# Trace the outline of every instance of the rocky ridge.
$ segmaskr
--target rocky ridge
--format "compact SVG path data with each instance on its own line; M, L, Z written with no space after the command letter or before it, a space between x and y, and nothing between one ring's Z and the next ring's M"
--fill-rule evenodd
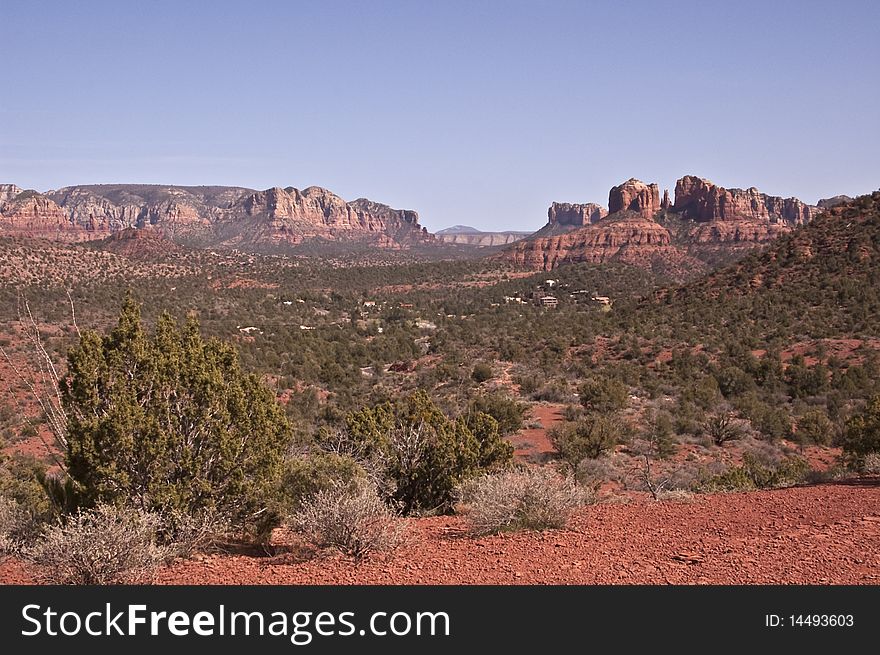
M776 223L783 223L791 226L808 223L817 213L818 208L807 204L796 198L784 198L765 194L752 187L748 189L723 188L703 178L687 175L677 181L675 191L675 201L670 210L688 219L697 222L724 221L752 221Z
M510 231L483 231L467 226L457 225L436 232L434 236L441 242L449 244L477 247L493 247L507 245L523 239L530 235L530 232Z
M310 240L333 241L355 241L386 248L403 248L432 241L432 237L419 224L418 214L410 210L399 210L365 199L348 202L326 189L311 187L301 190L290 187L258 191L241 187L184 187L157 185L88 185L67 187L43 194L33 191L22 191L14 185L1 185L0 190L0 233L65 241L79 241L103 239L122 230L153 227L164 237L176 243L194 246L232 247L256 250L301 244Z
M795 198L782 198L761 193L756 189L725 189L697 176L685 176L677 181L674 202L670 202L668 190L661 197L658 186L632 178L610 190L607 214L586 221L586 212L572 209L599 206L552 203L548 215L548 223L533 235L507 249L501 257L526 268L548 270L565 263L619 261L666 272L676 277L686 277L705 271L709 266L724 262L771 241L798 225L810 222L820 210Z
M71 224L65 211L56 203L47 197L34 191L22 191L0 203L0 233L31 238L42 238L67 241L82 241L102 236L91 235L82 227ZM7 189L15 185L4 185ZM7 196L12 194L7 191Z
M600 205L593 203L580 204L562 203L553 202L548 211L548 224L562 226L566 226L574 228L586 226L596 222L608 215L608 210Z

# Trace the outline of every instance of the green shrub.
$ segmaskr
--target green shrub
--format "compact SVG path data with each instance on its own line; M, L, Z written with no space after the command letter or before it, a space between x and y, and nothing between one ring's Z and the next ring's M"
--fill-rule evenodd
M466 414L469 418L481 413L491 416L498 422L498 433L504 436L517 432L522 428L524 414L526 409L525 405L498 393L477 396L469 404Z
M880 453L880 395L869 402L862 412L852 417L847 423L842 445L844 453L848 460L858 468L862 466L864 458L871 453Z
M347 419L347 437L357 451L381 460L383 475L391 492L391 500L400 506L403 513L445 511L451 510L454 489L461 482L485 469L492 469L505 466L512 460L513 449L498 434L497 421L485 414L478 414L472 421L473 431L463 418L453 420L444 415L424 390L420 390L401 399L395 404L387 403L352 413Z
M755 386L752 376L736 366L728 366L715 375L719 390L726 397L736 396L746 392Z
M538 376L518 376L513 378L513 382L518 385L520 389L520 393L527 396L537 392L540 387L540 382Z
M70 351L63 401L69 424L67 467L85 507L97 503L127 504L169 515L177 512L192 515L204 510L216 511L237 528L253 523L277 497L284 458L291 440L290 426L270 390L257 377L242 372L234 348L217 340L204 340L194 319L181 330L169 315L161 315L151 336L142 327L138 305L127 299L116 327L103 337L93 332L84 332L78 345Z
M835 431L835 427L824 410L816 409L807 412L797 419L796 428L794 435L795 439L800 443L805 444L830 445L833 441Z
M18 554L25 548L33 544L41 533L41 525L28 510L13 500L0 496L0 554Z
M543 402L566 402L570 400L571 394L569 387L563 380L553 380L543 385L531 394L531 398L536 401Z
M621 440L622 432L619 422L616 418L595 414L591 414L573 423L564 423L551 429L548 435L560 459L568 465L574 475L582 459L595 459L609 452Z
M626 406L628 399L628 391L625 385L617 379L603 377L589 379L579 386L579 395L581 404L590 411L609 413L619 411Z
M744 435L742 427L734 418L732 414L723 412L712 416L707 420L703 427L705 432L710 436L715 444L719 446L729 441L740 439Z
M674 422L672 416L666 411L656 411L648 414L642 437L650 445L651 455L661 459L665 459L675 454L677 447L677 442L674 435Z
M291 458L287 463L283 477L282 486L289 509L294 510L318 492L340 486L345 486L367 477L364 469L349 455L320 452Z
M758 489L768 489L791 486L803 482L808 476L811 470L807 461L799 457L787 457L776 463L763 463L754 455L750 453L744 453L742 465L731 469L704 482L701 486L701 491L746 491Z
M473 380L479 384L487 381L493 378L494 374L492 368L489 364L481 362L476 364L473 369L471 376Z
M502 438L498 422L493 416L480 412L468 415L465 424L477 441L479 454L478 461L478 467L486 471L505 468L513 461L514 446Z
M0 497L4 497L15 501L19 507L37 520L48 520L54 516L55 510L51 503L51 499L46 490L46 465L33 456L17 453L5 458L0 455Z

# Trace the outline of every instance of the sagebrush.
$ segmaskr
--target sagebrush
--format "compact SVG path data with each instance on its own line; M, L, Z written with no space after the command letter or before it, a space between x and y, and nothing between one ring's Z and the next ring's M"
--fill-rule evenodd
M289 520L290 525L316 547L335 549L358 560L363 559L372 553L393 550L401 543L403 536L402 523L383 502L374 486L361 479L357 479L348 484L335 484L330 488L321 490L303 502Z
M168 551L156 543L160 520L157 515L133 509L122 509L103 504L91 510L84 510L68 517L64 523L47 527L40 541L22 551L23 558L38 566L40 576L46 583L85 585L130 584L150 582L159 567L167 557Z
M549 469L527 469L487 475L474 479L462 485L459 492L463 506L462 510L468 520L472 532L477 535L524 530L539 530L565 527L576 508L592 500L591 494L577 486L571 478L565 477Z

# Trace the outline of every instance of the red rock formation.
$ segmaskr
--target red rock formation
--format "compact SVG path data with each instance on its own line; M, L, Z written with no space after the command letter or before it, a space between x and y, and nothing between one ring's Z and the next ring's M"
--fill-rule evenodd
M504 253L503 258L523 267L540 270L550 270L562 264L581 262L622 262L681 276L691 272L698 272L705 269L703 264L688 257L684 251L672 244L671 236L667 229L657 223L634 212L625 212L608 216L596 223L556 236L533 238L515 243Z
M608 215L608 211L603 207L595 203L577 204L553 202L548 210L548 224L553 225L576 227L582 227L596 222Z
M297 244L312 238L320 238L332 241L345 240L366 240L384 247L399 247L408 239L429 240L430 236L419 226L417 213L410 210L395 210L385 205L364 199L347 202L328 190L318 187L309 187L303 190L290 187L285 189L277 188L249 194L230 208L228 229L234 229L240 218L259 219L255 226L253 220L249 221L252 228L239 235L253 244ZM239 239L233 238L229 243L237 243Z
M166 257L171 254L185 253L185 249L164 237L159 230L151 227L145 228L126 228L117 231L102 241L103 249L128 258L141 260Z
M609 215L598 222L577 227L570 231L561 231L556 227L564 216L569 223L577 223L580 216L560 209L586 205L553 205L549 212L550 222L532 236L508 249L505 258L526 267L546 270L563 263L578 261L623 261L647 268L663 268L665 272L684 276L705 270L707 263L716 264L725 263L747 251L766 244L801 223L810 221L816 209L794 198L784 199L759 193L756 189L724 189L700 178L687 175L676 183L675 205L670 205L668 190L660 200L658 186L633 179L611 189L609 196ZM676 213L684 220L668 222L672 233L652 219L661 209Z
M26 191L18 194L12 199L4 202L0 208L0 233L35 238L47 238L68 241L82 241L90 238L88 233L73 226L64 210L54 202L45 196L34 191Z
M415 211L398 210L364 199L347 202L325 189L311 187L304 190L275 188L260 192L240 187L182 187L155 185L92 185L68 187L39 196L38 207L19 203L23 195L15 185L2 185L0 189L0 231L33 234L66 240L100 239L123 229L157 226L164 236L188 245L236 246L241 248L298 244L311 239L331 241L356 241L389 248L406 247L411 244L432 242L433 238L418 223L418 215Z
M20 194L24 190L13 184L0 184L0 205L7 201L12 200L16 196Z
M151 225L159 225L167 235L185 239L199 237L206 237L232 200L240 197L249 190L236 187L180 187L156 185L88 185L65 188L52 192L48 195L69 212L73 224L106 234L128 228L139 228Z
M640 216L650 219L660 210L660 201L659 188L657 184L646 184L634 178L632 178L622 184L612 188L609 194L609 214L625 211L635 212Z
M649 185L635 179L631 179L611 189L609 196L609 213L595 203L578 205L553 203L548 213L549 223L529 238L515 244L504 252L503 258L528 268L549 270L563 263L620 261L651 269L661 269L665 272L683 271L687 269L702 270L702 265L691 261L685 252L673 245L669 231L651 218L661 209L658 184Z
M749 220L775 223L779 222L795 225L807 223L816 215L817 209L795 198L782 198L761 193L754 187L747 189L727 189L718 186L707 180L693 176L686 176L676 181L675 200L672 210L680 214L685 218L696 222Z

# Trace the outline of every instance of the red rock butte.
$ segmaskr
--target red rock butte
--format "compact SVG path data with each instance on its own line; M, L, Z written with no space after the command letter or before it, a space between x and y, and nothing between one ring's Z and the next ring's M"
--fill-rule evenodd
M761 193L756 189L726 189L701 178L689 175L677 180L674 202L670 202L668 190L661 197L657 183L648 183L632 178L610 190L608 211L593 203L581 204L553 203L548 212L548 223L531 237L512 245L500 257L526 268L549 270L565 263L617 261L656 270L681 278L701 273L711 266L771 241L796 226L810 222L820 210L795 198L784 198Z

